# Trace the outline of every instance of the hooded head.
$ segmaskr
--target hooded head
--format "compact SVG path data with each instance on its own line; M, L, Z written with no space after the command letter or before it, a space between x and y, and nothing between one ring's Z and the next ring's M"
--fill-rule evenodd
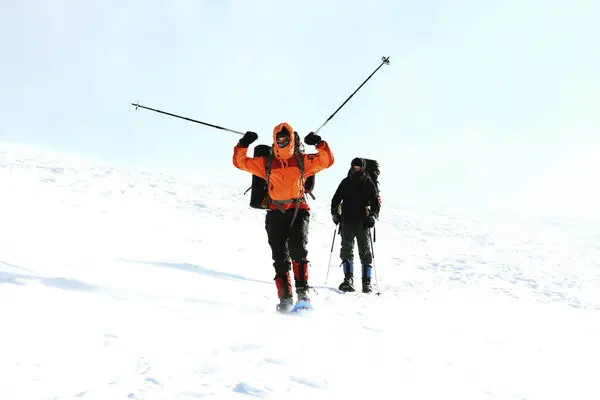
M366 165L366 163L364 159L357 157L351 161L351 167L348 175L352 177L358 178L363 176L365 171Z
M356 171L362 171L364 170L366 165L365 164L364 160L362 158L356 157L351 162L351 167ZM357 167L359 168L354 168Z
M275 157L282 159L287 159L292 157L294 153L295 145L295 137L294 132L292 128L288 123L284 122L274 127L273 132L273 149Z

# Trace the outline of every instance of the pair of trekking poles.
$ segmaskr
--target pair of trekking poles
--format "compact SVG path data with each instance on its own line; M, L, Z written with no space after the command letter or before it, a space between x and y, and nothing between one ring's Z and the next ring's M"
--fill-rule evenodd
M140 105L139 101L136 103L131 103L131 105L135 106L135 110L141 108L171 116L200 124L244 136L245 132L235 130L189 118L160 110ZM358 91L383 65L390 65L389 58L384 56L381 59L381 63L361 84L323 123L314 133L316 134L331 120Z
M376 236L375 227L373 227L373 235L371 235L371 228L368 229L368 235L371 249L371 253L373 261L372 265L376 288L376 295L380 296L381 292L379 291L379 287L376 269L375 262L374 242L376 241ZM327 266L327 271L325 283L326 285L328 282L329 272L331 265L331 261L333 253L335 240L337 234L341 234L341 223L339 223L339 228L337 225L334 229L332 242L331 247L329 260Z

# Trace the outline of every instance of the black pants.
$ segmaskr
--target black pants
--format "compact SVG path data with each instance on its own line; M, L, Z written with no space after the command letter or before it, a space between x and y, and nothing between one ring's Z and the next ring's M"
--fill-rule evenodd
M265 226L272 253L273 265L275 269L276 277L284 277L291 269L291 263L305 265L307 257L308 232L310 215L309 211L300 209L292 226L290 226L294 213L293 208L282 213L278 210L267 211L265 219ZM308 271L305 270L300 273L307 280Z
M354 256L354 248L355 238L358 245L358 250L360 259L362 265L371 265L373 260L370 247L369 228L365 227L362 219L358 220L343 220L341 223L341 240L340 259L353 262Z

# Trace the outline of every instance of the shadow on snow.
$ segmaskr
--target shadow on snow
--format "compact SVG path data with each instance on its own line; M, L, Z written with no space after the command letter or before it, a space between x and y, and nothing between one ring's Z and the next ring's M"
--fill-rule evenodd
M4 271L0 271L0 284L26 285L28 281L37 281L41 284L48 287L66 290L90 292L91 291L98 291L102 288L79 280L60 277L52 277L38 276L26 274L14 273ZM24 270L24 269L6 262L0 261L0 263L7 265L11 267Z
M157 267L174 269L184 271L191 272L219 279L223 279L236 281L249 282L271 285L274 285L274 281L259 280L236 274L220 271L189 263L166 262L158 261L146 261L123 259L120 261L152 265ZM316 289L320 289L329 290L338 293L340 293L339 289L326 286L316 286L312 285L310 286Z

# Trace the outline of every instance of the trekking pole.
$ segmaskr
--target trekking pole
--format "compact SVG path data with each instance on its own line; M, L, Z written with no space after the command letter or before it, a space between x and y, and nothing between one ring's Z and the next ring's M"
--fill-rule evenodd
M204 122L189 118L181 116L160 110L140 105L138 100L138 103L131 103L131 105L135 106L137 111L138 107L142 108L171 116L189 121L204 125L222 130L242 135L246 133L230 129Z
M328 265L326 277L325 284L327 284L328 280L329 273L332 255L333 254L334 244L336 235L337 225L334 229L330 255Z
M376 287L376 295L380 296L381 294L381 292L379 290L379 286L376 269L375 262L375 258L373 242L373 237L372 239L370 228L369 231L369 236L371 247L372 256L373 260L373 272L375 277Z
M358 91L384 64L389 65L389 56L387 57L384 56L380 59L382 59L382 63L365 79L362 83L333 113L314 133L316 134L333 118L336 114Z

